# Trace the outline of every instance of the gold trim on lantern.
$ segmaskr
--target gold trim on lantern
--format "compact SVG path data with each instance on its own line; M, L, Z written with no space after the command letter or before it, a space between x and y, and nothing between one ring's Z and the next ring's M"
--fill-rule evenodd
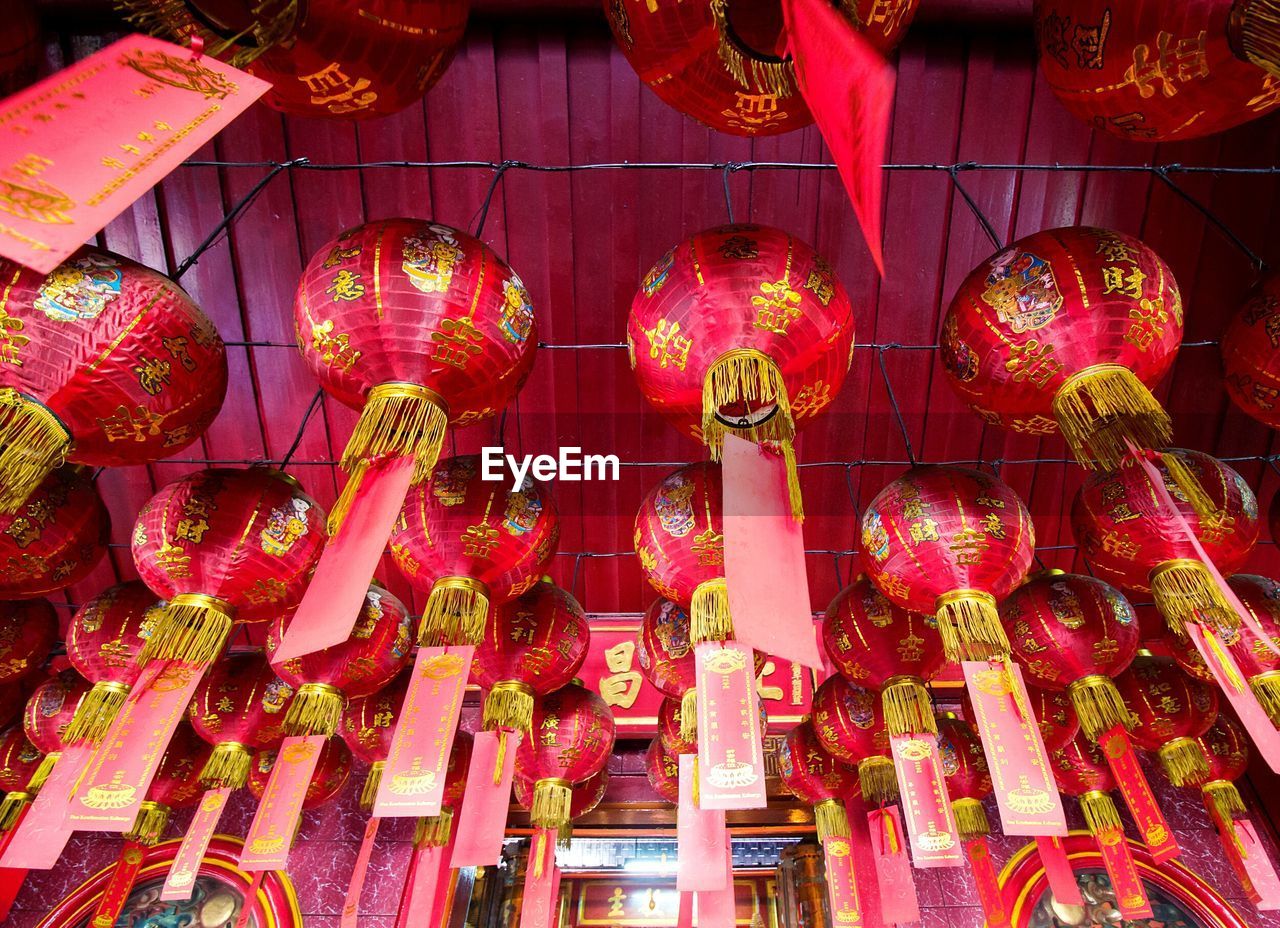
M1128 451L1127 441L1141 448L1156 448L1166 446L1172 440L1172 424L1169 416L1148 389L1129 368L1117 364L1097 364L1083 369L1066 379L1053 398L1052 407L1054 417L1075 458L1084 466L1112 470L1117 469Z
M1103 734L1117 725L1132 729L1136 721L1110 677L1102 674L1092 674L1070 683L1067 688L1067 693L1072 702L1086 737L1095 741Z
M988 836L990 832L990 823L983 804L978 799L968 798L962 798L954 801L952 805L960 838L965 841Z
M132 841L150 847L160 842L171 816L171 809L166 805L145 799L140 805L140 809L130 830L123 834L125 841Z
M72 435L54 412L34 398L11 388L0 388L0 513L12 514L22 506L31 494L52 471L63 465L72 446Z
M210 789L224 788L237 789L247 785L252 764L252 755L250 749L242 743L228 741L216 744L198 778L200 785Z
M1186 786L1202 780L1210 774L1208 761L1199 745L1194 739L1187 737L1178 737L1164 744L1158 750L1158 757L1171 783L1175 786Z
M1006 659L1010 657L1011 647L1000 619L996 601L992 594L978 590L956 590L939 596L935 606L937 622L947 659L952 662Z
M1186 638L1186 622L1195 622L1207 628L1232 634L1238 631L1240 619L1228 603L1205 565L1195 559L1175 559L1158 564L1151 572L1149 577L1154 601L1170 629L1181 638Z
M363 811L368 812L372 810L383 776L386 765L386 761L375 761L371 765L364 781L359 799L359 808Z
M68 746L84 740L92 744L99 744L126 701L131 689L130 685L114 681L100 681L95 683L81 701L63 735L63 743Z
M1096 836L1104 832L1123 828L1119 813L1110 795L1104 791L1094 790L1085 793L1079 797L1079 804L1090 833Z
M695 644L711 641L727 641L733 638L734 632L729 605L726 580L721 576L701 583L692 592L690 611L690 639Z
M850 825L847 812L843 802L837 799L828 799L818 802L814 807L815 826L819 843L824 842L827 837L843 837L847 838L851 836Z
M1272 670L1249 678L1249 685L1258 701L1262 706L1273 723L1280 727L1280 670Z
M1243 800L1234 783L1227 780L1214 780L1205 784L1202 788L1202 793L1206 800L1210 804L1221 821L1229 828L1232 820L1237 817L1245 815L1247 811Z
M691 688L682 695L680 706L680 736L686 743L693 743L697 741L698 735L698 723L697 692L695 688Z
M519 731L531 736L533 714L535 703L535 692L529 684L514 680L502 680L494 684L483 703L482 728L487 731L503 727Z
M488 587L476 579L463 576L446 576L433 583L422 617L419 632L419 643L424 646L453 645L479 645L483 639L485 622L489 614L490 596Z
M878 806L897 800L899 793L899 787L892 759L881 755L874 755L859 760L857 768L862 795L867 802Z
M284 719L283 726L286 733L293 736L302 736L316 734L331 737L337 732L346 703L346 699L340 690L330 684L316 683L305 683L298 688Z
M881 690L881 696L885 725L890 735L903 735L919 733L937 734L937 725L929 692L920 678L908 675L896 675L887 680Z
M153 660L173 660L200 665L210 665L220 654L233 624L234 607L230 603L213 596L197 593L182 593L175 596L160 609L158 618L138 657L138 663L143 664Z
M6 794L0 804L0 833L6 833L14 827L26 806L30 804L34 798L32 793L15 789Z
M1228 31L1233 50L1237 55L1263 69L1273 76L1280 78L1280 0L1236 0L1230 13Z
M797 92L793 62L789 59L763 57L744 46L733 33L728 20L728 0L710 0L710 7L718 38L718 56L727 71L745 91L772 94L780 98L788 97Z
M414 842L416 847L443 847L447 845L452 832L453 810L447 806L442 806L440 813L435 816L418 818L415 827L415 833Z
M44 755L39 764L27 783L26 790L34 795L38 794L52 772L61 755L62 751L54 751Z
M530 819L534 827L556 829L569 822L572 802L572 791L570 781L560 778L544 778L535 783L530 810Z

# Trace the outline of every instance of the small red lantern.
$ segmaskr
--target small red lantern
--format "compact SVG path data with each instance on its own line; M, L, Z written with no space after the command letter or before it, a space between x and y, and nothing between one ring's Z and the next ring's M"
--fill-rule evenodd
M1195 740L1208 730L1218 716L1218 694L1216 689L1183 673L1174 662L1140 656L1130 669L1116 678L1115 683L1135 721L1131 735L1132 741L1145 751L1155 752L1173 785L1181 786L1207 773L1203 754Z
M1080 722L1071 699L1062 691L1055 691L1028 686L1027 691L1029 705L1037 721L1042 740L1048 753L1053 753L1064 748L1075 739L1080 730Z
M53 606L45 599L0 602L0 684L27 678L45 663L58 637L58 622Z
M1239 724L1228 716L1222 714L1209 729L1195 740L1206 762L1206 772L1192 778L1184 785L1200 789L1206 805L1221 827L1229 829L1232 819L1245 815L1247 811L1242 798L1234 782L1247 772L1249 757L1248 738Z
M1143 468L1127 466L1109 474L1091 474L1077 493L1071 512L1073 534L1094 574L1128 592L1150 592L1173 633L1185 637L1185 622L1192 621L1224 633L1235 632L1240 619L1224 598L1190 542L1153 504L1153 489ZM1259 535L1257 498L1240 475L1224 463L1202 452L1172 449L1154 462L1174 503L1224 577L1242 567ZM1196 507L1170 472L1167 464L1174 457L1204 493L1204 503Z
M446 459L431 473L431 479L412 488L391 537L391 551L402 573L415 588L429 592L418 639L425 644L480 644L490 605L508 602L530 589L549 569L559 539L558 513L544 486L529 478L513 492L507 479L485 481L479 455Z
M873 804L883 804L898 798L898 785L892 759L889 755L889 736L880 700L874 692L855 685L838 675L829 678L815 691L812 703L811 727L822 747L837 760L856 768L862 796Z
M614 744L615 722L607 704L596 694L575 683L571 684L538 700L534 712L532 729L534 737L521 740L516 755L517 776L535 783L530 808L533 827L558 829L569 822L571 816L572 784L585 781L604 769Z
M560 827L557 842L562 849L568 847L572 837L572 822L594 810L602 800L607 790L609 782L609 775L607 770L602 769L590 778L572 787L572 798L569 815L570 821ZM530 781L517 777L513 782L514 794L518 804L526 811L531 811L534 793L534 784Z
M862 565L874 583L888 599L903 608L926 614L935 613L945 652L950 661L979 660L1007 657L1011 649L999 619L997 604L1023 581L1034 554L1034 529L1028 511L1016 494L997 477L962 468L943 466L916 467L884 488L862 515Z
M646 772L650 783L656 793L663 799L673 804L679 804L679 758L667 750L660 735L652 740L646 752ZM0 754L0 760L4 756Z
M1123 825L1117 808L1109 792L1117 787L1101 749L1093 742L1078 738L1062 750L1050 755L1050 762L1059 790L1063 793L1077 798L1090 833L1097 839L1110 841L1117 836L1123 841Z
M22 724L13 724L0 735L0 791L5 794L0 806L0 833L9 831L16 823L22 811L34 798L36 791L27 785L34 777L43 757L43 753L26 737Z
M179 724L168 745L132 827L123 836L125 840L153 847L161 840L174 810L193 806L204 790L198 779L198 774L209 760L211 749L188 724Z
M1159 142L1196 138L1220 132L1260 116L1276 107L1275 79L1280 76L1280 54L1274 5L1266 0L1173 0L1115 5L1105 0L1037 0L1035 7L1036 31L1042 68L1052 90L1069 111L1092 126L1132 140Z
M167 484L142 507L132 537L133 560L141 578L157 596L168 601L139 659L173 659L208 665L220 654L238 609L285 608L298 602L327 538L324 513L291 476L261 466L240 470L206 468Z
M411 676L410 670L404 670L388 684L374 693L349 699L342 714L340 734L356 758L370 766L360 795L360 806L363 811L371 811L379 787L392 742L395 728Z
M1139 629L1134 610L1118 590L1103 581L1087 576L1048 570L1029 579L1003 602L999 609L1015 658L1034 685L1050 690L1068 693L1087 738L1095 740L1116 725L1131 727L1131 717L1111 678L1128 668L1139 648Z
M808 723L801 723L786 734L778 756L778 770L784 787L798 799L813 806L818 841L821 845L828 836L850 837L850 826L845 801L859 796L859 782L854 770L838 760L824 749L813 729Z
M406 607L399 599L376 583L370 583L359 617L348 638L340 644L281 662L275 669L281 678L295 688L296 692L284 719L285 733L292 735L322 734L328 738L337 733L347 699L371 695L387 684L406 666L412 651L411 618ZM266 643L269 657L274 654L284 636L288 620L283 612L274 623Z
M207 788L239 788L246 785L254 752L278 747L284 736L283 721L295 689L279 677L264 657L258 653L230 654L212 666L197 686L188 709L190 722L199 737L213 747L210 758L199 774L200 784Z
M43 682L32 691L24 709L23 726L27 738L45 755L28 786L30 791L37 791L43 784L59 758L64 745L64 735L90 688L88 683L73 670L67 669Z
M80 582L94 569L106 551L110 526L109 515L89 476L78 467L67 466L50 473L13 515L0 514L0 599L25 599L44 596Z
M1248 574L1237 574L1227 579L1228 584L1265 635L1260 637L1250 623L1242 623L1235 635L1224 635L1223 639L1242 674L1248 682L1255 696L1273 721L1280 725L1280 653L1275 649L1280 648L1280 583L1265 577ZM1198 679L1215 682L1199 654L1193 648L1174 648L1172 653L1182 667ZM1188 661L1199 665L1193 670L1187 667Z
M960 837L965 842L990 835L990 823L982 802L992 791L992 781L983 747L976 729L968 722L948 713L938 721L938 752Z
M334 799L342 790L350 775L352 763L352 753L342 738L328 738L324 743L306 792L302 806L303 810L314 809ZM278 750L260 751L252 763L247 785L250 793L257 800L261 800L275 763Z
M630 360L643 396L679 429L707 446L713 459L719 460L724 434L779 445L787 463L793 513L800 518L802 510L792 444L797 430L831 402L842 385L850 363L855 328L851 300L829 264L810 247L781 230L755 225L734 225L704 231L672 248L649 272L632 302L627 335Z
M652 602L645 613L637 639L636 656L644 678L668 699L681 702L678 711L682 726L681 739L689 743L697 740L696 665L689 612L671 599L660 597Z
M682 701L666 698L659 707L658 718L659 737L668 753L677 756L681 754L697 754L697 733L696 714L689 724L685 724L683 705Z
M1220 343L1227 392L1238 407L1253 418L1273 428L1280 428L1280 274L1272 273L1261 280L1224 331Z
M0 279L5 280L3 368L0 379L0 512L15 513L52 470L67 462L97 467L146 464L167 457L195 441L219 412L228 386L225 347L209 320L179 286L166 276L113 253L84 247L47 276L12 262L0 260Z
M496 608L486 625L484 638L475 651L471 671L471 680L487 690L483 711L483 729L512 728L533 735L530 729L536 697L551 693L572 681L586 658L590 636L586 615L574 597L545 577L522 596Z
M93 685L65 734L65 743L70 744L85 740L95 744L101 741L143 670L137 659L156 620L161 604L154 593L143 583L135 580L113 586L84 603L70 620L66 643L66 652L71 665Z

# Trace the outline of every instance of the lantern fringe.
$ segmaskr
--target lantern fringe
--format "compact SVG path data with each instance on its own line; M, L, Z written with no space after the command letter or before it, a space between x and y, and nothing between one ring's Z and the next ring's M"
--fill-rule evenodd
M495 764L492 776L492 782L495 787L501 784L505 765L507 748L507 732L499 728L497 750L495 756Z
M169 806L148 800L141 803L140 810L130 830L123 834L125 841L132 841L150 847L158 843L169 823L171 812Z
M897 800L899 789L896 774L892 760L887 757L876 755L864 758L858 762L857 767L862 795L870 803L878 806Z
M792 515L798 521L803 521L804 514L793 445L796 429L785 382L775 362L757 349L738 349L725 353L711 365L703 380L702 409L702 432L704 444L710 449L712 460L720 461L724 436L729 432L755 443L767 442L777 445L785 462ZM762 423L742 428L732 428L721 421L717 414L720 408L733 403L774 405L776 412Z
M239 789L247 784L252 762L252 754L245 745L235 742L221 742L215 745L198 778L200 784L210 789L221 788Z
M419 643L425 646L446 644L459 645L479 645L483 638L485 622L489 612L489 598L487 588L480 582L468 577L450 576L437 580L432 586L421 621Z
M1208 762L1202 750L1194 739L1181 736L1161 746L1158 751L1158 757L1171 783L1179 787L1190 785L1204 780L1210 773Z
M1118 724L1130 730L1135 721L1111 679L1105 675L1093 674L1072 682L1066 688L1087 739L1094 740Z
M728 72L744 90L774 94L781 98L789 97L796 92L792 62L783 59L763 60L745 55L730 34L727 13L728 0L711 0L711 10L718 34L718 56Z
M1238 693L1243 693L1245 689L1245 682L1241 677L1234 659L1229 657L1217 634L1210 630L1205 630L1203 636L1206 644L1224 678L1225 683Z
M1110 830L1123 830L1121 819L1113 800L1107 793L1100 791L1090 791L1079 797L1079 804L1090 833L1095 836Z
M14 827L24 809L34 798L30 792L16 790L7 793L0 803L0 833L8 832Z
M230 37L213 34L194 18L188 0L116 0L115 7L137 31L172 40L195 34L203 35L208 43L204 53L243 69L286 38L297 19L298 0L255 2L252 6L254 21L244 31ZM234 48L234 55L224 58L225 53ZM251 35L252 41L245 40Z
M70 745L86 741L92 744L100 743L124 704L131 689L129 685L113 681L101 681L94 684L81 701L63 735L63 744Z
M227 603L212 596L185 593L176 595L162 608L155 626L140 652L138 662L144 665L151 660L176 660L199 665L210 665L220 654L233 624L232 607Z
M530 735L535 701L534 691L529 685L518 681L498 681L487 695L483 703L482 726L483 730L492 730L502 727L513 729Z
M846 808L840 800L834 799L828 799L817 803L814 807L815 824L819 843L823 843L827 837L835 836L847 838L851 836L850 824Z
M1160 564L1151 573L1150 580L1153 599L1170 629L1181 638L1186 638L1186 622L1196 622L1209 629L1233 636L1238 631L1240 619L1223 596L1212 576L1200 561L1189 559L1177 559Z
M1235 4L1232 18L1241 51L1246 59L1276 77L1280 77L1280 0L1244 0Z
M562 850L567 850L571 847L573 834L573 827L572 822L567 822L559 827L557 831L557 847Z
M691 688L682 695L680 707L680 736L686 743L696 743L698 736L698 722L697 693L696 689Z
M982 803L978 799L968 798L962 798L954 801L953 806L957 825L958 833L962 840L967 841L990 835L990 823Z
M62 752L50 752L43 757L27 784L26 791L34 795L38 794L52 772Z
M12 514L22 506L31 494L52 471L64 464L71 445L71 434L54 413L40 402L11 388L2 388L0 392L0 513Z
M299 687L284 719L283 726L286 733L293 736L317 734L330 738L337 732L345 705L346 699L337 688L327 684L307 683Z
M1173 452L1162 452L1161 459L1170 477L1200 520L1210 520L1218 515L1219 510L1208 496L1199 480L1179 455Z
M936 618L947 659L952 662L989 660L1009 657L1011 648L999 617L996 601L990 593L976 590L961 590L948 593L938 598L936 606Z
M1272 671L1250 678L1249 684L1256 698L1275 725L1280 726L1280 672Z
M885 725L890 735L903 735L921 733L937 734L937 725L929 692L920 679L915 678L893 679L882 690L882 703Z
M1202 788L1202 794L1221 822L1229 829L1231 821L1237 817L1245 815L1247 811L1242 798L1238 790L1232 782L1225 780L1216 780L1208 783Z
M453 812L449 807L443 806L440 813L435 816L417 818L414 842L416 847L443 847L447 845L452 832Z
M536 781L530 811L531 821L535 828L545 828L556 829L569 822L572 799L571 784L564 779L549 778Z
M733 639L734 631L729 606L726 580L722 577L705 581L697 586L692 593L690 611L690 629L691 641L695 644L711 641L725 641Z
M368 812L372 810L382 779L386 764L386 761L377 761L372 763L364 781L359 799L359 808L363 811Z
M1128 368L1115 364L1101 364L1088 367L1067 379L1052 400L1054 417L1075 458L1084 466L1112 470L1117 469L1127 453L1129 441L1141 448L1156 448L1166 446L1173 437L1170 417L1147 388Z

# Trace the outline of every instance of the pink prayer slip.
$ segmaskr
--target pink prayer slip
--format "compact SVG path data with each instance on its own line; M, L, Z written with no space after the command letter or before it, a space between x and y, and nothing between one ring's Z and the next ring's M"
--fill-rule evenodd
M454 843L450 864L455 869L468 866L491 866L500 862L506 819L510 803L514 773L514 759L521 735L514 732L483 731L474 735L472 757L468 771L462 804L453 827Z
M919 907L910 860L903 839L902 823L897 807L888 806L868 813L867 820L870 837L871 858L876 871L882 918L884 922L891 924L911 923L920 921Z
M245 893L241 909L234 928L247 928L251 916L258 906L258 896L266 871L260 870L253 872L249 887Z
M12 832L13 836L0 858L0 868L48 870L55 865L73 832L67 820L68 806L80 775L94 748L85 741L64 749L45 783L19 823Z
M371 856L380 821L377 817L372 817L367 823L347 891L339 922L340 928L356 928L359 919L358 912L369 861Z
M296 823L325 741L324 735L290 736L283 741L247 834L239 862L240 869L246 871L282 869L286 867Z
M693 754L681 754L679 758L679 802L677 808L677 860L676 889L681 892L707 891L724 888L725 875L721 859L727 836L725 810L698 808L694 802L697 759Z
M558 919L556 864L555 856L556 844L556 832L551 829L537 829L531 841L521 908L520 928L550 928Z
M190 899L200 866L222 814L231 791L228 787L205 791L167 875L159 897L163 901L174 901Z
M829 906L833 925L837 928L862 928L864 921L863 905L859 895L852 859L853 849L849 838L830 836L823 843Z
M1231 823L1240 845L1240 856L1243 867L1252 885L1255 906L1261 911L1271 911L1280 910L1280 879L1274 863L1251 821L1247 819L1236 819Z
M912 859L916 868L961 867L964 862L954 815L946 788L935 737L908 735L891 735L890 746L912 851Z
M734 928L736 921L736 897L733 876L731 843L726 835L726 842L721 848L715 859L722 869L722 888L697 892L695 897L696 901L696 913L695 922L698 928Z
M698 716L699 798L702 809L748 809L765 808L767 803L763 751L752 649L738 642L702 642L695 647Z
M1060 838L1054 837L1036 837L1037 850L1045 871L1051 892L1058 902L1067 905L1083 906L1084 902L1070 861Z

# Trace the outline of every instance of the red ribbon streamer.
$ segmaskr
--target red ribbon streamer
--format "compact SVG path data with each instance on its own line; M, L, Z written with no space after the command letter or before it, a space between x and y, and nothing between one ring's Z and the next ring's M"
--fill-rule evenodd
M1113 776L1134 819L1141 838L1157 863L1180 856L1180 849L1143 772L1124 726L1116 725L1099 737L1098 741Z

